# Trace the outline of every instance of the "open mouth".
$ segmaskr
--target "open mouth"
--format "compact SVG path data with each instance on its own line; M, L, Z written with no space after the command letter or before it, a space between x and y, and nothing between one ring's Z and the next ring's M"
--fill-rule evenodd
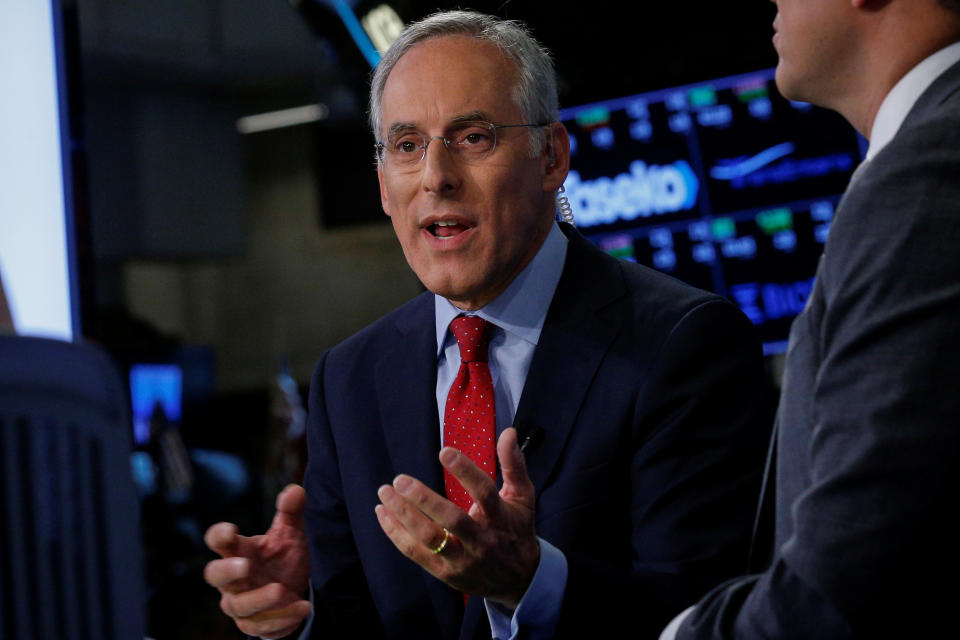
M435 237L441 240L449 240L472 228L468 226L455 222L449 221L439 221L427 227L428 231Z

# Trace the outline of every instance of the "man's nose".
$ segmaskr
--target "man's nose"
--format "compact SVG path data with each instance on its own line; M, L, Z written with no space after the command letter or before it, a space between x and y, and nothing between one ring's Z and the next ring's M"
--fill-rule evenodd
M425 190L440 194L448 193L457 189L460 183L460 178L457 165L449 148L446 139L441 136L434 136L426 139L424 151L422 183ZM439 140L441 144L435 145L430 144L435 140Z

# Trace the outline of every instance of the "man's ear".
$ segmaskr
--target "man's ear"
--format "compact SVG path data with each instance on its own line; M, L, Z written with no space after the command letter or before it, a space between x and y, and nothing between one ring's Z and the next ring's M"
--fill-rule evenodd
M382 209L387 216L391 215L389 209L386 186L384 182L383 169L382 165L378 160L377 171Z
M547 126L547 138L545 142L543 158L544 167L543 188L544 192L553 192L562 186L568 174L570 163L570 143L568 134L563 124L559 122L554 122Z

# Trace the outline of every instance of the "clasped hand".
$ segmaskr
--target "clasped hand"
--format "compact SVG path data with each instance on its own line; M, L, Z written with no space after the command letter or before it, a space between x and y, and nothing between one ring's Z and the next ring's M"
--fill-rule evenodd
M406 475L396 476L393 485L383 485L378 492L381 503L375 509L381 527L399 550L434 576L458 590L483 597L514 610L530 584L539 563L540 551L534 524L535 492L527 472L524 457L517 444L516 429L510 428L503 432L497 443L497 454L504 483L498 492L493 480L467 457L451 447L444 447L439 454L440 463L457 478L475 502L467 513L414 478Z

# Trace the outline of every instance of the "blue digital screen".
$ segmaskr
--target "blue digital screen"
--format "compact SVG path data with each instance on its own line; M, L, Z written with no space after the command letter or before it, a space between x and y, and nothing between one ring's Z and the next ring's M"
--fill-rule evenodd
M151 440L150 426L153 417L162 418L165 422L174 424L180 421L182 409L182 387L183 381L182 370L178 365L168 364L139 364L131 366L129 374L134 425L134 439L139 446Z
M564 186L579 230L608 253L655 268L701 288L714 291L733 300L757 326L767 354L784 351L791 321L804 307L837 203L865 150L865 141L836 113L782 98L776 89L773 69L565 109L560 114L571 138L571 170Z

